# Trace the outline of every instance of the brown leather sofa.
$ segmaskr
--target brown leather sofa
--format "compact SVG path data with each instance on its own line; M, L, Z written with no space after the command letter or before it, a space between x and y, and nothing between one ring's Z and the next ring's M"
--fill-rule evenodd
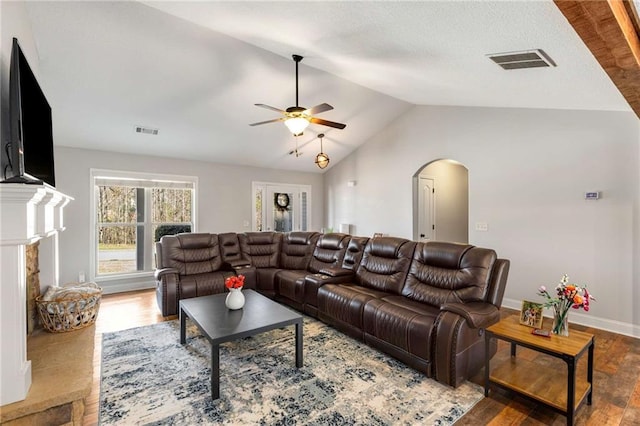
M244 274L246 288L254 288L263 294L322 320L347 334L387 353L442 383L457 386L480 369L484 362L484 328L498 321L509 268L509 260L498 258L494 251L465 244L438 242L418 243L401 238L387 237L374 238L354 237L344 234L320 234L313 232L254 232L241 234L180 234L176 236L164 236L157 245L156 289L158 302L163 315L176 315L179 299L224 292L224 279L234 274ZM496 350L495 344L490 348L492 356Z
M350 335L395 357L441 382L457 386L482 366L484 359L484 329L499 320L499 310L506 283L509 261L498 259L494 251L461 244L439 242L417 243L399 238L385 237L371 240L367 245L361 262L351 280L338 284L327 284L320 287L317 293L319 318Z

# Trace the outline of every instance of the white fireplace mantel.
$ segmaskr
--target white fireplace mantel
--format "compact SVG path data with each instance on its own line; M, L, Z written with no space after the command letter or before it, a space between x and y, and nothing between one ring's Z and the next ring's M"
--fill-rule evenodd
M64 230L63 219L63 209L73 198L61 193L46 185L14 184L0 184L0 355L0 406L25 399L31 385L31 362L27 360L26 271L25 246L45 238L53 238L53 253L49 256L40 257L40 263L47 263L42 267L53 272L52 285L58 285L58 232Z

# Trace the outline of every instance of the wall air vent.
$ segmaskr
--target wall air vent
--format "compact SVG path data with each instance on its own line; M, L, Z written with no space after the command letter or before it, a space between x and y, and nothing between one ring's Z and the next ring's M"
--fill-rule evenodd
M504 69L509 70L527 68L545 67L556 66L556 64L542 49L531 50L514 52L508 52L486 55L493 61Z
M155 129L147 127L141 126L136 126L134 130L138 133L153 135L157 135L159 131L159 129Z

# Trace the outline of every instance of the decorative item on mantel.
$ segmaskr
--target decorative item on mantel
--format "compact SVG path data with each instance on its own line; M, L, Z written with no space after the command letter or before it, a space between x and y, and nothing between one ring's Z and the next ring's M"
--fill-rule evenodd
M225 280L225 286L229 289L229 293L226 298L225 303L226 307L231 310L235 310L242 309L245 303L245 298L242 289L244 284L245 276L243 275L236 276L230 277Z
M574 284L570 284L568 275L564 274L560 282L555 288L556 296L552 297L544 285L538 289L538 294L546 299L543 307L553 307L554 311L554 319L552 328L552 332L557 335L565 336L569 336L568 319L568 313L570 308L577 309L583 308L587 313L589 310L589 302L596 299L587 291L586 287L581 287Z

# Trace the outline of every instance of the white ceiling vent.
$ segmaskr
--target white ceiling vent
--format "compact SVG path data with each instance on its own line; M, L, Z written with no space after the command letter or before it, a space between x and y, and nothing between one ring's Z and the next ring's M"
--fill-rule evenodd
M141 126L136 126L134 130L138 133L153 135L157 135L159 131L159 129L157 129Z
M551 66L555 67L556 63L541 49L532 50L513 52L508 52L486 55L493 61L504 69L509 70L526 68L547 67Z

